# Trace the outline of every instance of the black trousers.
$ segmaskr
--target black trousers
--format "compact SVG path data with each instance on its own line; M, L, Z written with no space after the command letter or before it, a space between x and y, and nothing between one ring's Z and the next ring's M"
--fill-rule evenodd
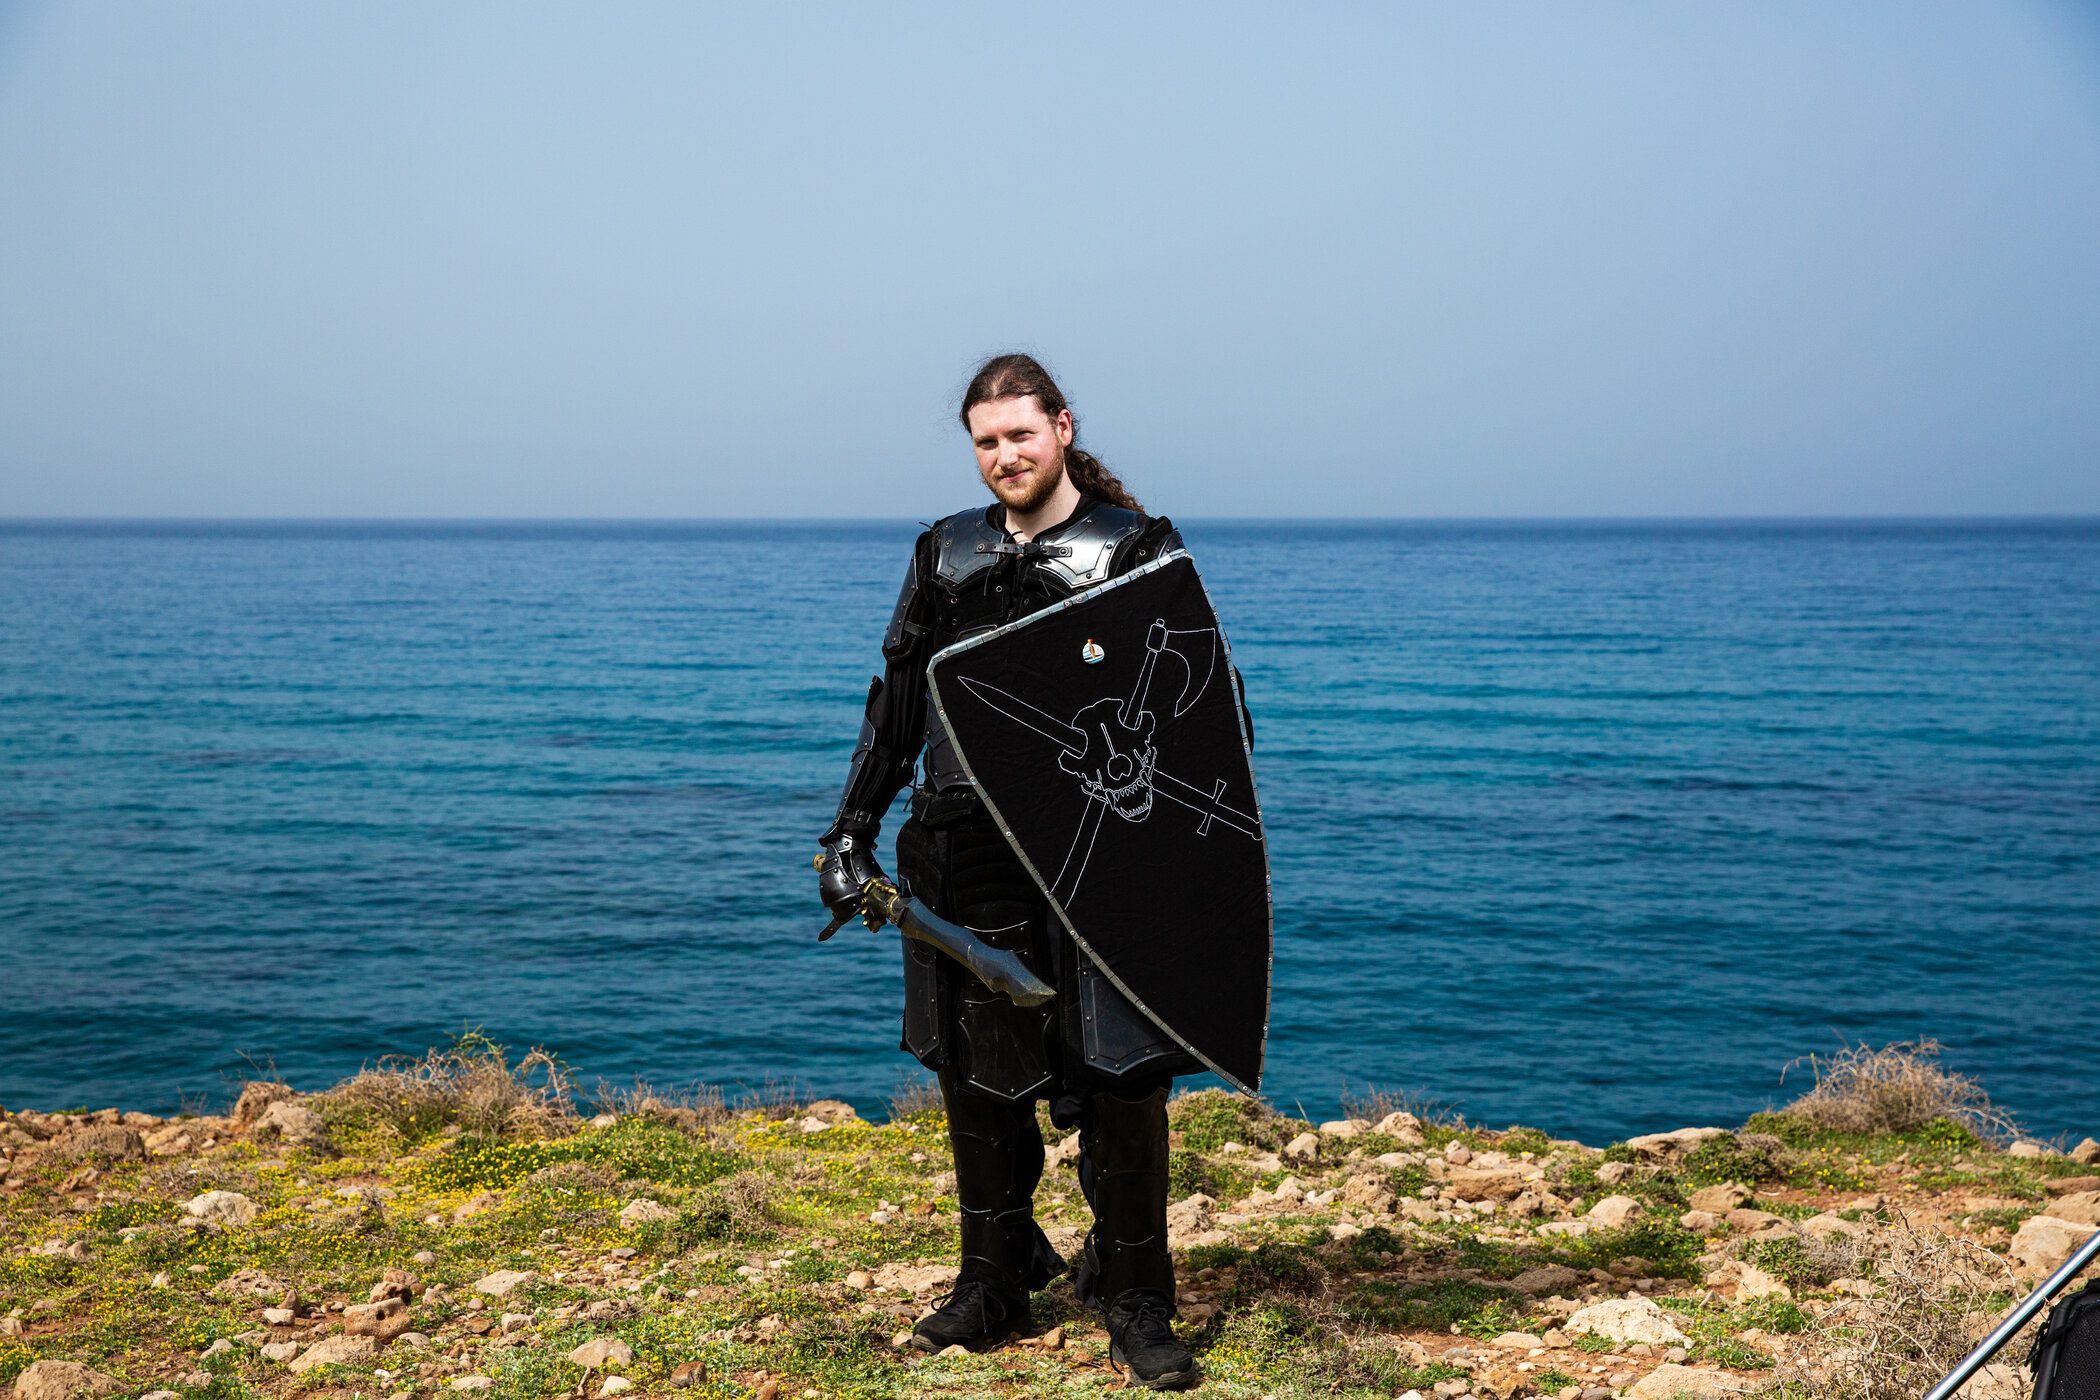
M1106 1308L1129 1290L1158 1291L1172 1307L1176 1287L1165 1227L1168 1185L1167 1081L1157 1080L1091 1086L1060 1100L1055 1111L1073 1114L1080 1132L1079 1180L1093 1217L1075 1289L1082 1302ZM951 1070L940 1071L961 1210L961 1281L980 1280L1018 1299L1045 1285L1065 1267L1033 1218L1033 1200L1046 1159L1033 1102L1009 1100L974 1091Z
M1044 1286L1065 1267L1033 1219L1033 1197L1044 1169L1044 1150L1034 1104L1048 1099L1056 1126L1080 1131L1081 1189L1095 1217L1077 1279L1081 1300L1106 1307L1132 1288L1158 1291L1173 1305L1174 1282L1164 1223L1168 1188L1167 1096L1173 1075L1199 1067L1112 990L1050 915L1046 900L980 806L918 802L898 839L898 870L913 891L940 914L968 926L987 942L1016 952L1061 994L1043 1008L1020 1008L984 987L957 964L907 940L903 1045L937 1072L946 1105L961 1208L962 1279L983 1281L1019 1298Z

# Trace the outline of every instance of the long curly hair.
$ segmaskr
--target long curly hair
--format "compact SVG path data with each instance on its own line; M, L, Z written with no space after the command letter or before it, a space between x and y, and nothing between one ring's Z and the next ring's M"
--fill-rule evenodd
M1070 412L1068 401L1045 368L1030 355L1015 352L993 356L979 367L964 393L958 417L968 431L970 410L980 403L1005 398L1033 395L1046 415L1055 418L1060 411ZM1142 506L1121 480L1092 454L1079 447L1077 437L1077 415L1073 415L1074 440L1065 450L1066 469L1077 487L1086 494L1116 506L1142 513Z

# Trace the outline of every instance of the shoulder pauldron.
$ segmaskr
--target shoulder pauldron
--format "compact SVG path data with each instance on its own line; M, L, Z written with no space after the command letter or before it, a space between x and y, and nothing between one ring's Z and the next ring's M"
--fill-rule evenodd
M995 563L999 556L998 546L1004 541L1004 533L989 523L982 509L961 512L941 520L935 528L935 573L950 585L962 583Z
M1009 553L1032 559L1072 590L1105 581L1110 576L1118 548L1142 530L1146 519L1137 512L1100 504L1068 529L1025 546L1010 542L1003 531L990 524L983 510L966 511L942 520L935 528L936 574L949 585L962 584Z
M1071 528L1058 536L1043 566L1074 589L1102 582L1109 577L1118 548L1143 528L1144 517L1132 510L1099 504Z

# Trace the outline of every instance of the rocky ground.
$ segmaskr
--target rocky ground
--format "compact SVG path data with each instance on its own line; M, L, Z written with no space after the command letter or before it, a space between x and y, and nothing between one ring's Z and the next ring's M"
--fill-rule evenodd
M639 1099L586 1120L555 1097L476 1103L466 1079L361 1077L321 1096L252 1083L225 1117L0 1111L0 1383L27 1400L75 1396L645 1396L1071 1395L1121 1386L1102 1332L1061 1281L1037 1299L1038 1332L985 1355L920 1356L900 1337L951 1281L956 1201L941 1118L929 1108L870 1124L839 1101L727 1108ZM1768 1392L1881 1400L1946 1360L2100 1222L2100 1145L1992 1147L1947 1117L1902 1132L1838 1133L1785 1113L1760 1115L1738 1132L1703 1126L1596 1148L1520 1128L1491 1132L1393 1110L1314 1126L1213 1090L1174 1101L1172 1236L1182 1284L1180 1329L1200 1359L1206 1392L1229 1396L1662 1397ZM1038 1216L1069 1257L1087 1221L1074 1172L1076 1143L1045 1127L1050 1156ZM2008 1370L1968 1393L2025 1396Z

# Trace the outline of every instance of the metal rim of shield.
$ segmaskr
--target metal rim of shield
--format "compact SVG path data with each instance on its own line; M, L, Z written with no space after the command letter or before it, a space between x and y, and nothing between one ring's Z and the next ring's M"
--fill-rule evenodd
M1259 843L1265 915L1263 972L1265 991L1252 1084L1222 1067L1157 1014L1077 929L1051 884L1028 855L996 801L984 789L965 746L956 737L934 670L944 661L1133 582L1181 561L1193 561L1187 550L1173 550L1152 561L1001 626L951 644L930 658L926 668L929 702L953 741L956 755L1001 834L1029 874L1064 929L1119 992L1180 1047L1239 1092L1257 1097L1264 1071L1273 997L1274 923L1273 881L1265 838ZM1235 726L1247 761L1253 816L1265 832L1245 721L1235 697L1232 705ZM1230 644L1221 626L1216 633L1226 677L1232 676Z

